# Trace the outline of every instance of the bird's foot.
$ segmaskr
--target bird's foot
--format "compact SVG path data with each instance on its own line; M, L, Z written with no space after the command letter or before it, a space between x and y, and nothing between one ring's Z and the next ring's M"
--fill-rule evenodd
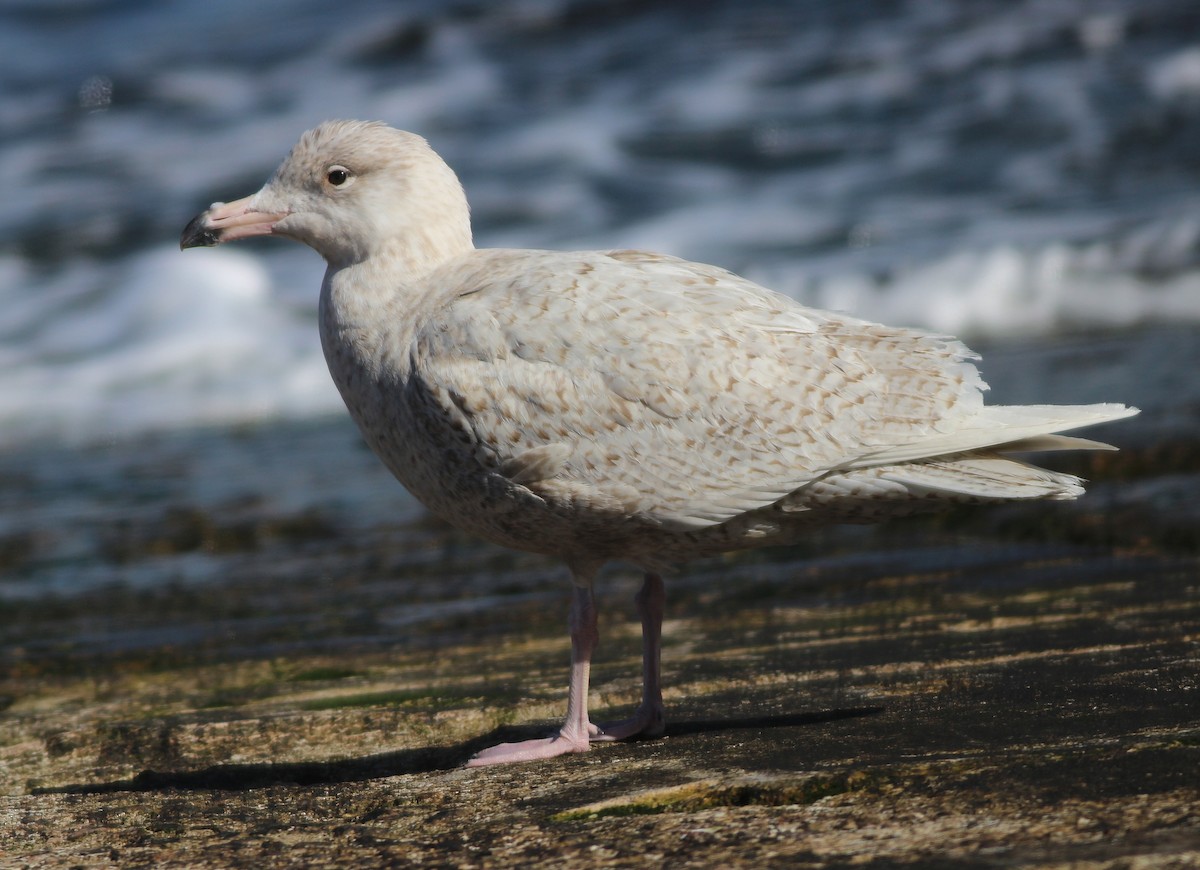
M606 742L623 740L635 736L650 738L661 737L665 731L665 713L662 704L651 705L643 704L638 707L633 716L624 720L592 727L590 738L592 742Z
M565 731L550 737L510 743L505 743L482 750L467 761L466 767L478 767L497 764L503 764L545 759L571 753L586 752L589 748L589 740L587 735L576 737L568 735Z

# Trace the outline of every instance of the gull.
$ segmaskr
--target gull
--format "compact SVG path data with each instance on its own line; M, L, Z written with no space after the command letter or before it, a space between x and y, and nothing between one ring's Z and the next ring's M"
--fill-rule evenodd
M422 137L377 122L330 121L305 133L263 188L244 199L212 205L185 227L180 248L209 246L254 236L280 235L309 245L326 260L318 312L321 344L331 375L364 438L383 463L431 512L460 528L504 546L561 558L574 586L569 615L571 661L566 718L553 736L490 747L468 761L471 766L542 759L587 750L594 742L661 736L666 728L659 674L665 574L689 559L801 540L816 524L870 522L946 505L1075 498L1084 492L1081 479L1018 461L1013 452L1065 449L1112 449L1109 445L1057 433L1138 413L1120 404L985 406L974 354L955 339L806 307L723 269L656 253L631 250L570 252L474 248L466 196L456 175ZM590 662L599 637L592 583L602 565L618 559L645 572L637 603L643 631L642 699L630 719L593 725L587 707Z

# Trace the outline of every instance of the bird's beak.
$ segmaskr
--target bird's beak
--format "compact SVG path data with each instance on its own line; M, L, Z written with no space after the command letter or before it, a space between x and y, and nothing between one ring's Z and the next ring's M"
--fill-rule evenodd
M257 194L229 203L214 203L210 208L196 216L183 230L180 240L181 249L202 246L212 246L225 242L254 236L269 235L274 231L275 224L287 216L287 212L265 212L256 210L252 205Z

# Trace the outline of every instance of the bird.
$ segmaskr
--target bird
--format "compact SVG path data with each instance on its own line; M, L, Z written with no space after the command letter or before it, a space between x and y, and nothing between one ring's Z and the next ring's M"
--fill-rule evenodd
M565 720L555 734L486 748L469 759L468 766L521 762L586 751L593 743L663 735L666 723L660 679L665 576L693 558L801 541L819 524L871 522L949 505L1075 498L1084 492L1081 479L1030 464L1010 454L1044 450L1116 448L1059 433L1139 413L1121 404L986 406L975 354L954 338L811 308L718 267L642 250L561 251L475 248L467 199L461 181L424 138L377 121L327 121L304 133L260 191L239 200L214 203L185 226L180 249L279 235L309 245L327 261L318 304L319 340L333 380L367 444L397 479L433 513L453 525L502 546L558 557L569 570L571 658ZM642 626L642 698L630 718L596 725L588 714L589 668L599 638L593 583L603 564L630 563L644 574L636 602Z

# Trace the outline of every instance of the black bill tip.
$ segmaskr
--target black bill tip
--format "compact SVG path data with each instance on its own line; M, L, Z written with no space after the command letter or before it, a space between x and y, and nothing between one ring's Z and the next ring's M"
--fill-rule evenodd
M180 238L180 250L203 246L214 246L220 243L220 231L207 226L208 209L198 215L190 221L183 231Z

